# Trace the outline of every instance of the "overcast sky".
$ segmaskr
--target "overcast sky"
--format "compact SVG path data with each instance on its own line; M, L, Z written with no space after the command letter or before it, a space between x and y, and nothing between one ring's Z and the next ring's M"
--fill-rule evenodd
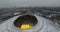
M60 0L0 0L0 8L5 8L18 7L32 7L36 6L41 7L60 7Z

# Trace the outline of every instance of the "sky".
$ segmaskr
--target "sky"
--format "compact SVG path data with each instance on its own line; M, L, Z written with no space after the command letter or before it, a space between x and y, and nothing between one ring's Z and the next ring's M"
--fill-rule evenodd
M0 8L5 8L18 7L60 7L60 0L0 0Z

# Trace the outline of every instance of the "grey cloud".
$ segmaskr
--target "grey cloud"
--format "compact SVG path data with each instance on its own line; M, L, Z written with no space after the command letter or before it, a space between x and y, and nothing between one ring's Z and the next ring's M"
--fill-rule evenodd
M48 7L52 6L53 7L60 6L60 0L0 0L0 8L4 8L11 7L30 7L31 6L32 7L37 6L41 7L42 6L48 6Z

